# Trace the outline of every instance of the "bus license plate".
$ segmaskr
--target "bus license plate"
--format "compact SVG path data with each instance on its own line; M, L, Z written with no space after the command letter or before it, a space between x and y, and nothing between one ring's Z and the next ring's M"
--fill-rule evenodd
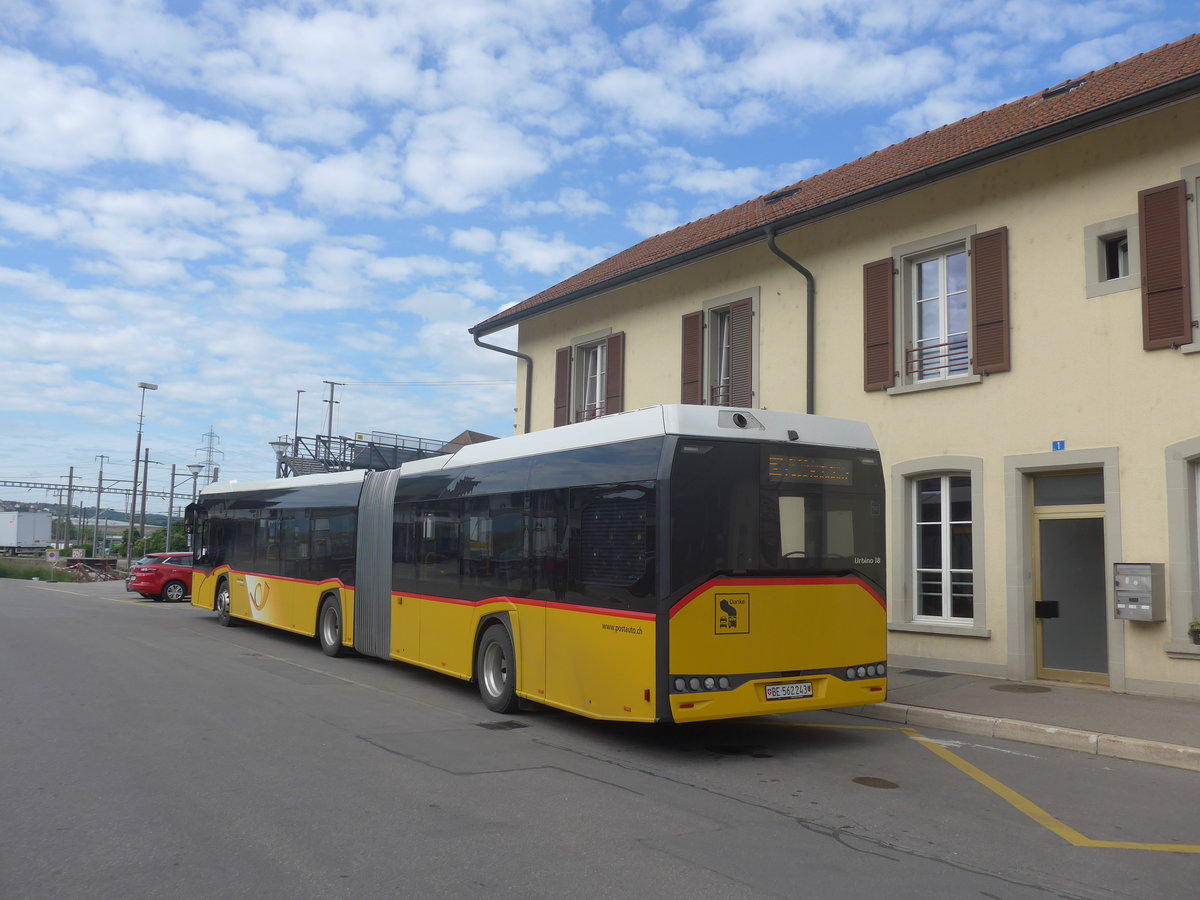
M811 682L794 682L790 683L766 685L765 694L767 700L778 700L813 697L813 687Z

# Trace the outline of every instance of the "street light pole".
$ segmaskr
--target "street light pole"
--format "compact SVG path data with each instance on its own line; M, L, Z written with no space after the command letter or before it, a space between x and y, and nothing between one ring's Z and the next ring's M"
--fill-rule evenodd
M103 463L110 458L105 455L100 455L95 457L100 463L100 467L97 486L96 515L93 542L93 556L98 557L102 555L99 550L100 544L100 517L101 501L103 486Z
M300 394L307 392L302 389L297 389L295 422L294 426L292 455L294 457L298 455L298 425L300 401Z
M145 521L146 515L146 504L148 492L148 469L151 462L149 458L150 453L147 447L144 452L142 479L142 489L140 519L140 529L144 544L147 538Z
M192 478L192 503L195 504L197 500L197 494L198 476L205 466L199 463L193 463L188 465ZM188 540L188 549L194 551L193 540L193 536L190 531L187 536Z
M141 391L141 400L139 410L138 427L134 463L135 464L130 499L130 506L126 547L126 556L127 570L131 569L134 521L137 509L136 500L143 428L145 392L149 390L154 391L158 390L158 384L139 382L137 386Z

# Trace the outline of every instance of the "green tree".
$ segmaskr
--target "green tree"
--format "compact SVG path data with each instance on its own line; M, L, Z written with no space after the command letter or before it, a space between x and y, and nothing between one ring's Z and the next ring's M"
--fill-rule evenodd
M172 524L171 535L171 547L166 547L166 528L160 529L148 534L144 542L143 549L139 552L143 555L156 552L169 552L184 551L188 550L187 537L182 522L176 522ZM139 546L135 543L135 549Z

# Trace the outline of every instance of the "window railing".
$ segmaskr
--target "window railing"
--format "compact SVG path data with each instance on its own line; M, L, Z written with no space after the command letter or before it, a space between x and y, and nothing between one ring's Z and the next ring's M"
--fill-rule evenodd
M605 404L602 402L595 404L590 404L579 410L576 410L574 421L578 422L585 421L601 417L605 415Z
M960 338L948 342L936 344L927 344L920 347L906 350L906 373L919 379L955 374L966 374L969 366L969 348L966 340Z
M710 387L710 405L719 406L730 406L730 383L726 383L714 385Z

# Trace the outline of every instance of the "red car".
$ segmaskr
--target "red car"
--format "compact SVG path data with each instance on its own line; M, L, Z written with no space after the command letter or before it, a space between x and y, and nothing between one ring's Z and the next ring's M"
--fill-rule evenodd
M180 601L190 595L192 578L192 552L164 553L149 554L134 564L126 581L126 591L138 593L145 598L167 601Z

